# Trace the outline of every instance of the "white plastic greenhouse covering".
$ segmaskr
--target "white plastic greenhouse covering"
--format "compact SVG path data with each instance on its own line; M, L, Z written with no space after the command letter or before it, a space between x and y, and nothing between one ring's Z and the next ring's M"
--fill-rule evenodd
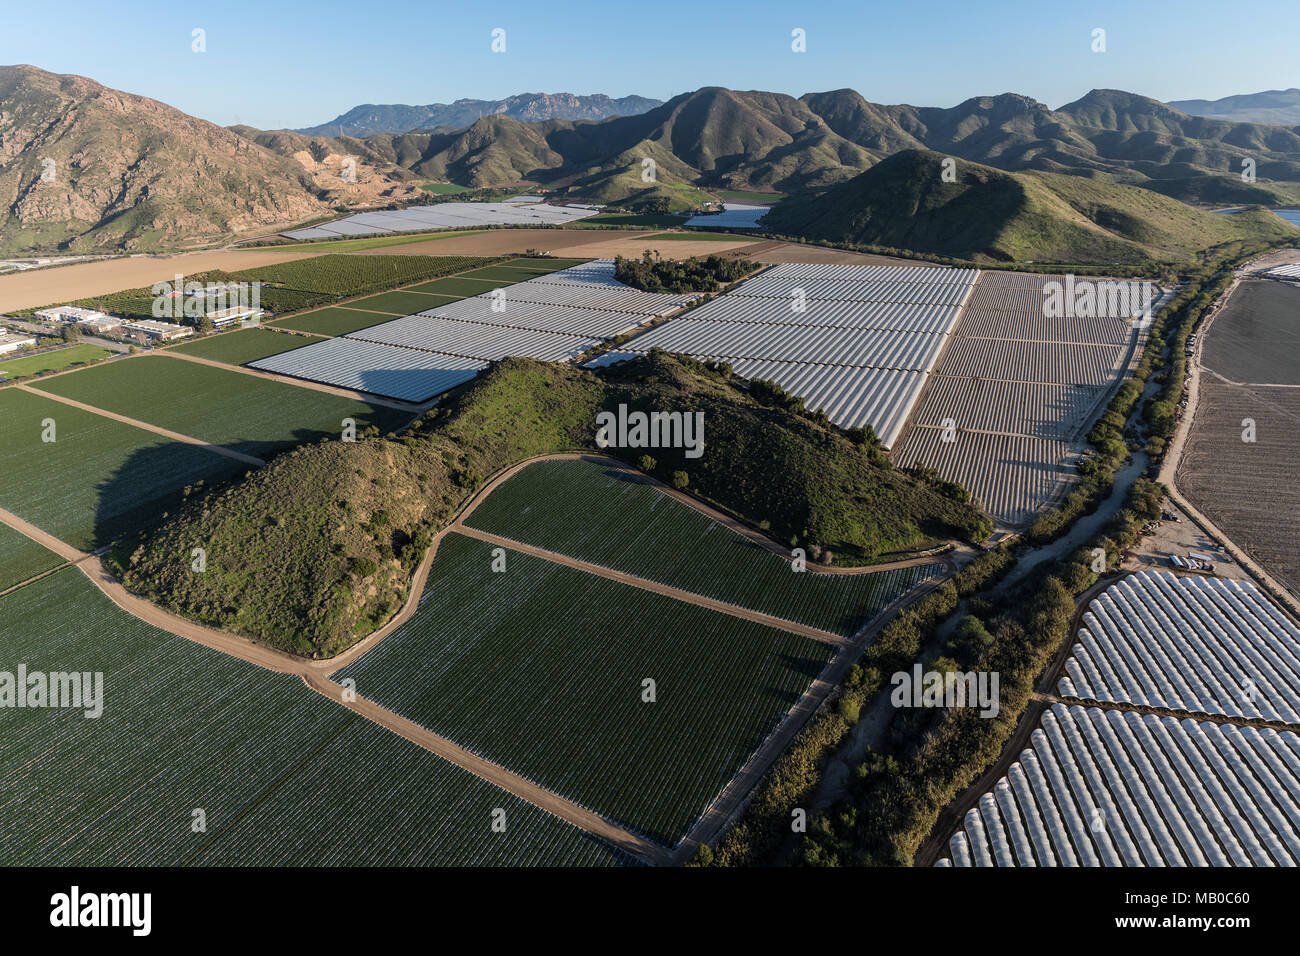
M638 351L647 351L655 347L696 356L716 356L842 366L930 371L946 339L942 333L915 333L868 329L848 329L690 320L668 322L630 341L628 345Z
M788 303L798 298L815 301L906 303L960 306L970 293L970 284L929 282L921 283L841 281L814 279L794 279L772 274L771 270L737 284L730 294L739 296L783 299Z
M252 368L411 402L420 402L472 379L487 366L486 362L340 337L328 340L249 363Z
M309 228L282 233L291 239L314 239L393 232L424 231L491 225L549 225L566 223L596 215L596 210L566 206L554 206L542 203L502 202L465 203L450 202L388 211L359 214Z
M924 266L874 266L824 263L781 263L764 272L763 277L774 276L784 279L822 280L840 282L950 283L973 284L981 274L979 270Z
M741 323L876 329L917 332L947 332L956 322L960 307L945 305L831 301L808 300L803 311L795 312L790 301L778 298L761 298L737 296L728 293L682 315L681 320L699 321L709 320Z
M961 829L949 839L950 857L939 866L1294 866L1300 863L1300 738L1295 733L1058 704L1045 711L1028 750L966 815Z
M604 338L611 338L653 320L653 316L582 307L523 302L507 299L494 300L487 297L479 296L460 300L418 314L454 320Z
M697 215L692 217L685 222L685 226L699 226L736 229L757 228L759 220L770 211L770 206L758 206L736 203L724 203L722 213Z
M1284 264L1266 270L1265 274L1291 279L1300 279L1300 264Z
M358 330L342 337L251 363L253 367L418 403L465 382L490 362L508 356L523 356L548 361L567 361L614 336L640 326L693 300L693 296L649 294L626 286L613 279L613 260L595 260L512 286Z
M599 344L599 339L564 334L444 319L425 315L414 315L373 326L347 334L347 338L490 361L509 356L522 356L548 361L561 361L573 358Z
M1296 724L1300 722L1300 630L1250 582L1177 576L1170 572L1145 572L1129 576L1106 590L1090 604L1058 690L1061 696Z

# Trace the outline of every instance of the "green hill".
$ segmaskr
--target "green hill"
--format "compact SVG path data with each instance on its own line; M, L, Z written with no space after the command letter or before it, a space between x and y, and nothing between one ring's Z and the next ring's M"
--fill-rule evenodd
M1203 247L1236 238L1286 236L1293 230L1271 213L1260 211L1225 216L1204 212L1152 191L1101 179L1031 171L1012 173L965 161L955 163L955 182L943 182L944 154L923 150L900 151L854 179L815 195L787 199L762 220L764 230L838 242L916 250L962 259L1075 263L1098 262L1129 264L1187 259Z

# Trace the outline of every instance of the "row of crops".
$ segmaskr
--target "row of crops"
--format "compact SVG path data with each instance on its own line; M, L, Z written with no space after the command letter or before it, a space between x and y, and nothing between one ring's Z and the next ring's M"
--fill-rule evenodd
M35 542L4 524L0 524L0 592L62 564L62 559Z
M1300 737L1293 733L1057 704L1043 714L1041 727L1033 732L1032 745L965 817L964 827L950 839L951 858L940 865L977 866L1292 866L1300 864Z
M335 674L334 680L355 679L358 693L568 798L668 845L675 844L822 670L831 654L826 645L516 552L507 552L503 571L491 545L451 533L441 541L418 614L364 656Z
M275 675L152 628L116 608L79 573L69 568L0 598L0 647L7 662L24 662L30 672L74 671L103 673L102 715L88 720L80 709L7 709L0 775L0 865L172 865L176 864L305 865L611 864L626 860L596 840L306 689L295 677ZM503 833L492 827L504 818Z
M912 586L942 571L941 565L918 566L868 574L829 574L793 571L792 564L618 467L582 460L558 460L533 463L499 486L465 521L472 527L774 616L849 636Z
M1083 618L1084 625L1058 688L1063 696L1300 724L1300 630L1250 582L1175 576L1171 573L1143 573L1127 577L1095 600Z
M372 424L385 432L406 423L412 416L394 409L260 377L186 361L163 354L138 356L40 382L39 389L260 458L296 445L339 436L344 418L353 420L358 431ZM247 330L290 340L290 336L259 330Z
M81 550L92 550L153 519L181 499L185 487L201 481L213 484L247 470L246 464L195 445L174 441L144 430L16 388L0 390L0 506Z

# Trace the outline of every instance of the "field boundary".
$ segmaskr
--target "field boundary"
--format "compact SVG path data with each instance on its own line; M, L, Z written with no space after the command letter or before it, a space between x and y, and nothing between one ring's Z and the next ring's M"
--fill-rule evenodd
M211 443L140 420L108 411L95 406L32 387L26 384L19 384L17 388L40 397L45 398L176 441L200 447L217 454L223 455L259 468L266 464L265 460L233 450L224 446Z

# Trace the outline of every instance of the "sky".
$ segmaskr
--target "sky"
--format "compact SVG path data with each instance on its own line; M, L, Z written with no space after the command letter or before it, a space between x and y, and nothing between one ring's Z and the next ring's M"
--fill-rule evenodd
M380 0L273 0L202 3L174 0L4 3L0 64L27 63L53 72L85 75L107 86L151 97L223 126L241 123L261 128L301 128L326 122L363 103L424 104L466 98L496 99L520 92L635 94L661 99L709 85L790 93L852 88L872 102L947 107L973 96L1017 91L1057 108L1095 88L1120 88L1163 100L1218 97L1300 85L1300 7L1295 0L1252 0L1244 4L1190 0L1066 2L1017 0L801 2L678 0L387 2ZM493 30L504 30L504 51L493 52ZM792 50L794 30L803 30L805 51ZM1093 50L1097 29L1104 30L1104 52Z

